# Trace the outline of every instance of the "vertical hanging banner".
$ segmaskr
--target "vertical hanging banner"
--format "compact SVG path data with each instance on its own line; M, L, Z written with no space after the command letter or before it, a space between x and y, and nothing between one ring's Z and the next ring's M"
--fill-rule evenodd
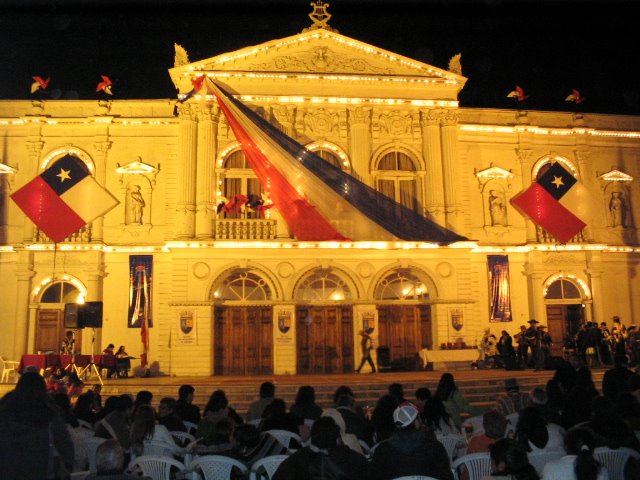
M152 325L152 312L151 308L152 300L152 274L153 256L149 255L133 255L129 257L129 300L128 323L129 328L140 328L142 348L142 352L140 356L141 362L141 366L144 367L148 365L149 336L149 329Z
M512 321L510 301L509 261L507 255L489 255L488 260L490 299L490 322L508 322Z

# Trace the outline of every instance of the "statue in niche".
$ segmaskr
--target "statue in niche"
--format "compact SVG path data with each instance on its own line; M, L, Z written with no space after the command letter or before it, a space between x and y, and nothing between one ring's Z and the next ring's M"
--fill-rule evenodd
M611 215L612 223L613 227L626 227L626 203L624 198L622 192L616 191L611 193L611 196L609 204L609 210Z
M142 225L143 210L146 205L139 186L135 185L128 189L126 200L125 225Z
M508 226L507 222L505 198L503 193L497 190L490 190L488 199L491 224L491 226Z

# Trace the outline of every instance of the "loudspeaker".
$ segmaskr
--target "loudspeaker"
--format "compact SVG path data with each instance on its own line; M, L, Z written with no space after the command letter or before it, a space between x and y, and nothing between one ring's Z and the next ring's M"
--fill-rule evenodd
M83 328L101 328L103 316L102 314L103 308L103 302L99 301L92 302L87 302L79 306L78 311L78 324Z
M64 310L64 327L67 329L71 328L72 329L82 328L78 322L78 303L66 303Z
M385 346L380 346L376 348L377 354L377 362L379 371L386 370L391 370L391 360L390 349Z

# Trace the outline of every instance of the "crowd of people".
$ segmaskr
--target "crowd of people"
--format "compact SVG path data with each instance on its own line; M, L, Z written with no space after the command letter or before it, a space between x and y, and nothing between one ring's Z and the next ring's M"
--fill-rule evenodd
M537 370L553 368L551 349L554 341L562 342L562 352L565 359L575 355L591 368L597 368L611 366L616 356L627 356L632 366L640 365L640 331L634 325L627 327L619 323L619 317L614 317L611 330L605 322L583 322L574 334L567 333L563 339L553 339L548 331L546 326L534 319L529 320L528 326L521 325L518 333L512 336L504 329L498 338L487 327L480 342L480 357L478 362L474 362L473 367L484 366L488 368L504 368L510 370L516 370L530 368Z
M70 473L89 469L86 447L89 436L107 439L96 451L96 469L89 479L141 478L126 470L132 459L143 454L150 444L163 444L174 458L212 454L232 457L250 468L256 461L272 455L287 454L272 479L277 480L365 479L386 480L408 475L424 475L440 480L453 480L451 465L455 455L488 452L492 461L492 477L522 480L572 480L607 480L606 471L592 455L597 446L626 447L640 453L640 375L629 368L627 358L617 355L614 367L605 372L600 391L593 382L589 365L578 356L558 364L553 376L544 386L525 393L515 378L505 380L504 389L490 408L478 408L467 401L451 373L443 373L434 392L424 385L407 396L401 383L391 383L372 409L362 406L350 386L337 387L330 405L318 405L312 385L301 386L291 406L278 396L276 385L265 381L243 416L233 408L223 390L215 390L202 410L193 403L195 387L183 384L175 397L154 398L150 391L110 396L103 401L99 387L75 393L61 388L51 392L41 374L29 368L22 374L14 390L0 399L0 461L2 478L39 479L66 479ZM563 452L562 456L539 471L529 463L529 455L544 451ZM459 435L467 440L452 455L441 442L447 435ZM640 479L640 464L632 459L626 464L626 479ZM482 429L469 430L468 417L482 415ZM277 429L295 434L289 443L270 433ZM185 444L175 432L190 432L194 439ZM517 421L509 424L515 413Z

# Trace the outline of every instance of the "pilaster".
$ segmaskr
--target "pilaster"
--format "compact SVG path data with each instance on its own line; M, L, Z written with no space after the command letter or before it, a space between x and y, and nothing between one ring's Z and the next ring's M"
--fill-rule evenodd
M444 225L446 220L445 215L445 201L443 183L443 163L441 143L439 123L442 115L441 111L430 109L423 109L421 113L422 141L422 151L425 162L426 170L425 187L426 211L437 223Z
M188 103L183 103L178 108L180 120L178 144L178 164L179 168L177 214L176 216L177 224L176 239L190 239L194 237L195 231L195 207L197 160L197 140L198 132L196 107Z
M215 193L213 180L214 176L214 165L217 154L217 143L216 134L219 117L219 107L208 104L203 106L198 113L199 121L197 127L197 163L196 170L197 174L195 231L196 238L207 240L213 238L213 217Z
M107 155L110 148L111 148L112 142L108 141L108 137L96 137L93 147L94 151L95 178L98 183L104 187L106 186L106 171ZM104 243L104 216L100 216L92 222L91 235L91 242Z
M458 163L458 115L457 111L452 110L448 110L442 118L441 129L441 139L444 191L446 226L456 232L462 232L464 227L463 214L459 196L459 180L461 177L461 173L457 167Z

